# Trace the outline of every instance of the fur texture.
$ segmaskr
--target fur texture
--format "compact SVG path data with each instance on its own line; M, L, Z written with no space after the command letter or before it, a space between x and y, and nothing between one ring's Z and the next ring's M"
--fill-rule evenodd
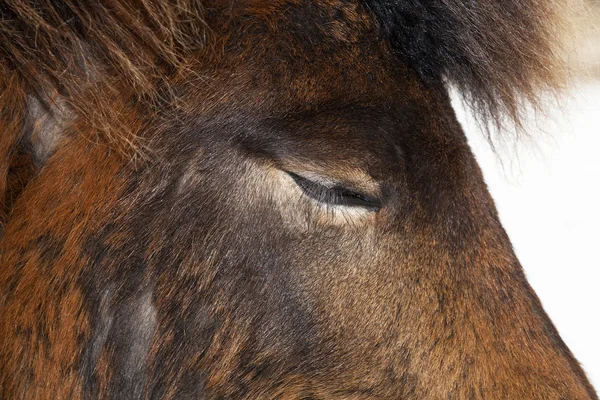
M496 3L386 3L339 0L207 0L201 5L191 1L127 0L6 0L0 3L0 178L4 178L4 233L0 241L0 399L99 399L388 400L459 399L597 400L596 394L529 287L452 108L443 79L454 80L489 110L505 108L544 77L538 61L515 55L511 65L494 52L520 47L511 32L531 18L551 23L545 10L526 0L518 9L499 11ZM484 89L484 70L495 76ZM311 182L302 190L293 175ZM153 157L134 159L142 151Z
M94 2L66 0L46 1L7 0L0 4L1 23L0 28L2 67L5 72L16 72L34 89L44 93L47 89L63 91L67 94L77 90L82 78L92 80L109 77L118 78L121 85L124 78L137 89L146 92L155 88L156 81L173 69L179 67L188 55L204 45L204 28L201 4L196 0L152 1L116 1Z
M518 121L521 108L527 101L537 106L539 92L553 91L562 80L561 76L564 71L560 64L559 32L564 28L558 16L560 12L559 2L552 0L533 0L529 1L511 0L366 0L367 7L377 16L383 33L397 54L408 62L427 81L445 79L448 83L456 85L470 103L483 117L498 122L505 114Z
M68 113L72 115L84 115L99 136L91 140L108 140L116 149L143 154L143 145L129 124L113 115L113 105L117 98L136 96L133 100L146 104L148 109L167 106L173 99L172 93L160 89L168 77L185 68L184 64L205 44L206 30L203 20L203 6L198 0L150 1L74 1L70 0L46 1L9 0L0 2L0 80L10 83L12 91L2 95L10 99L21 97L26 93L45 105L55 113ZM11 105L0 108L2 124L13 126L22 131L24 118L14 120L10 109ZM62 105L57 107L56 100ZM7 127L4 134L10 132Z
M120 91L129 86L142 97L153 101L168 94L156 92L160 82L184 66L189 57L207 44L210 28L204 23L202 0L174 0L166 2L148 0L95 2L67 0L50 1L5 0L0 5L0 66L3 76L17 74L28 90L44 95L58 91L69 98L91 83L99 81L108 86L105 90ZM561 80L556 32L561 30L557 0L500 1L488 0L473 1L459 0L364 0L364 4L377 19L381 30L398 56L407 62L425 81L445 81L458 87L465 97L484 119L498 122L505 114L517 120L522 106L527 102L537 104L540 91L554 90ZM99 104L93 101L87 109L81 99L73 100L72 107L81 109L81 113L89 115ZM115 122L99 114L97 125L107 133Z

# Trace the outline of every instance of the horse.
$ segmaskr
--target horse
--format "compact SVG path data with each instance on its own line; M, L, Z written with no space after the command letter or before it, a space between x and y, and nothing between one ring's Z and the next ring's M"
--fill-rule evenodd
M2 235L0 247L0 399L598 399L585 374L561 338L526 279L450 103L449 90L455 87L487 126L521 118L523 107L540 105L540 96L560 86L561 72L556 36L563 11L551 1L523 0L100 0L1 0L0 7L0 180Z

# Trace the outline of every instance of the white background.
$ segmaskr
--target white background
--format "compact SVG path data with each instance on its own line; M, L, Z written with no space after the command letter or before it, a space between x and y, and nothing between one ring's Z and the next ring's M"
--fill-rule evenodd
M526 130L534 139L499 143L495 154L487 143L481 130L455 97L454 103L457 113L481 167L505 228L509 235L529 281L540 298L544 307L564 340L582 365L596 390L600 390L600 245L600 81L576 82L559 104L546 109L545 115L529 116Z

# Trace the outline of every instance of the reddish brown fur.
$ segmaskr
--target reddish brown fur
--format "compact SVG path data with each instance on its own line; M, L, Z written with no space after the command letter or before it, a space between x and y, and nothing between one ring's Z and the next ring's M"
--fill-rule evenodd
M4 236L2 258L5 263L16 267L2 269L0 278L3 283L2 302L4 306L0 330L7 339L7 332L12 330L10 347L3 346L0 353L3 360L1 371L3 393L9 398L24 392L23 381L29 385L25 398L74 398L80 389L80 382L76 372L70 367L80 355L80 344L89 333L88 318L81 308L82 294L69 277L78 274L77 269L86 261L80 251L82 235L104 221L106 211L119 190L118 181L114 176L119 165L106 157L107 151L99 147L91 148L84 138L76 140L55 155L56 164L50 163L36 179L30 183L13 213L10 221L18 221L7 226ZM36 241L46 236L62 244L62 249L37 248ZM43 252L59 252L53 256L54 267L49 271L44 270L47 266ZM41 312L49 319L44 323L38 319ZM95 172L99 170L112 172L99 176ZM47 180L54 182L51 186L43 183ZM70 167L65 171L63 161ZM10 299L21 298L17 303Z

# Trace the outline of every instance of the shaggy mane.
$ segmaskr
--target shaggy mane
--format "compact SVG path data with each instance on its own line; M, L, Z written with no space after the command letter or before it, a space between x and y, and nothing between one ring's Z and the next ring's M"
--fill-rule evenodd
M59 95L69 109L92 116L100 102L114 101L123 86L142 98L153 98L159 85L185 64L192 54L204 46L207 29L203 21L202 0L5 0L0 3L0 89L0 129L5 133L14 127L14 112L28 96L50 99ZM558 82L555 32L558 28L554 0L360 0L371 13L394 51L419 73L424 81L444 81L457 87L468 101L486 120L498 122L504 114L517 120L523 102L537 103L539 92L555 87ZM93 101L76 97L84 87L90 88L90 84L101 86ZM108 130L110 125L99 116L97 120Z
M457 87L467 101L485 121L494 122L499 125L503 116L508 114L517 124L524 104L529 103L535 107L539 106L539 96L546 91L554 92L562 83L563 69L560 64L560 43L559 36L563 27L559 17L562 13L557 0L365 0L366 5L379 21L382 34L386 36L395 52L413 67L425 81L442 80Z
M91 140L107 140L119 150L134 156L144 156L143 146L138 135L143 124L133 121L131 99L148 110L160 109L159 103L169 103L169 96L159 92L168 78L183 67L192 54L204 46L206 29L203 19L203 8L200 0L5 0L0 3L0 121L0 130L3 141L18 141L28 120L39 116L28 115L32 98L43 104L48 112L84 116L95 136ZM0 176L4 176L13 144L0 145ZM14 119L18 113L21 119Z
M95 71L102 71L102 75L126 79L137 88L145 91L151 89L157 78L180 65L187 54L201 46L204 35L203 10L199 0L114 0L92 1L68 0L4 0L0 5L0 65L3 75L15 71L37 89L42 85L48 85L61 91L75 90L79 83L70 81L83 72L93 81Z

